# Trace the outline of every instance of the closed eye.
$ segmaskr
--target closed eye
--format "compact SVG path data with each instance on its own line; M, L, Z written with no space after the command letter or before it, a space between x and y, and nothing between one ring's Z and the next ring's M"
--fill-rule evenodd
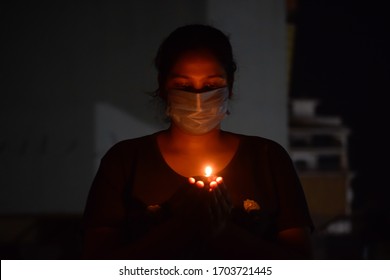
M210 85L205 85L202 89L203 91L216 89L221 87L220 85L216 85L208 84Z
M181 84L175 84L174 87L176 89L189 91L189 90L193 89L193 86L189 85Z

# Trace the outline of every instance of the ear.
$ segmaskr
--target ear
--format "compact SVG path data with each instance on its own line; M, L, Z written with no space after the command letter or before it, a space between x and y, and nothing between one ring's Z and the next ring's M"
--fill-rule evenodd
M159 89L156 91L156 96L157 96L164 100L165 101L167 101L167 92L165 90Z
M229 94L228 98L231 99L233 95L233 92L230 88L229 90Z

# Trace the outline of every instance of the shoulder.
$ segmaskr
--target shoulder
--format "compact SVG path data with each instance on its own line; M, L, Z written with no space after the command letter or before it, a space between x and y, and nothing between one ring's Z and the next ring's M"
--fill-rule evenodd
M235 133L231 133L231 134L239 139L242 145L248 149L270 153L287 153L287 151L281 144L274 140L267 138L259 136L242 134Z
M152 145L154 140L157 133L153 133L153 134L146 135L134 138L122 140L116 143L108 149L108 150L103 157L104 159L106 158L125 157L148 148Z
M240 139L240 151L248 157L258 160L265 161L269 164L274 165L278 165L283 163L290 165L292 161L289 152L281 144L274 140L268 138L257 136L251 135L237 134L233 134Z

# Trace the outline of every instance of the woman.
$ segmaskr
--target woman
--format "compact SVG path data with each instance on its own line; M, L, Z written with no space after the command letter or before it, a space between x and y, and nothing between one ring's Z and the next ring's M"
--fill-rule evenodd
M228 37L216 28L205 25L189 25L178 28L167 37L161 45L155 58L159 87L156 94L167 103L167 114L171 121L170 128L143 137L121 141L112 147L101 160L101 164L91 187L85 211L85 228L84 259L222 259L307 259L311 257L310 244L310 232L312 224L301 185L287 152L276 142L260 137L237 134L221 130L220 125L227 112L227 104L232 92L236 67ZM211 166L214 175L202 178L206 166Z

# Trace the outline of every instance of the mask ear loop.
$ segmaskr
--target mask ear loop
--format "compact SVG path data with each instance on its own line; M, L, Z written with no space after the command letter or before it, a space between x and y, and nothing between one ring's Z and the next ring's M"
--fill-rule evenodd
M226 111L226 116L229 116L231 113L229 109L231 105L231 103L229 99L228 101L227 104L228 102L227 107L228 107Z
M171 108L170 104L167 104L166 106L165 115L169 118L170 118L171 112Z
M167 99L166 101L165 116L165 121L169 123L172 121L171 112L171 106L169 101Z
M229 116L231 113L229 109L231 106L231 101L230 103L231 99L232 95L233 97L233 93L231 89L229 90L228 101L228 107L226 112L226 116Z

